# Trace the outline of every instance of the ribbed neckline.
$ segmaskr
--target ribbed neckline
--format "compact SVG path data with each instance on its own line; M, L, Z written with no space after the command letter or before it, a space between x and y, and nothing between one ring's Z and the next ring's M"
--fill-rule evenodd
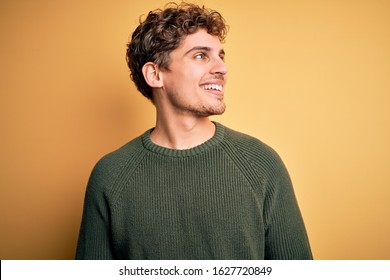
M145 132L142 136L142 142L144 147L148 150L152 152L166 156L175 157L186 157L196 155L203 152L208 150L213 147L219 144L222 140L224 136L225 129L223 125L217 122L213 122L216 128L214 136L205 142L193 148L180 150L172 149L157 145L151 141L150 135L154 128L152 128Z

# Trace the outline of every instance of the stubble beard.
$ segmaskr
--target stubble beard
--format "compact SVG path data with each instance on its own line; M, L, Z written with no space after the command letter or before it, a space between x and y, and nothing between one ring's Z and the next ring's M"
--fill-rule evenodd
M207 117L215 115L221 115L226 111L226 106L223 99L219 99L212 103L208 104L204 104L200 102L198 103L185 103L182 99L178 93L168 94L171 104L181 113L186 114L190 114L197 117Z

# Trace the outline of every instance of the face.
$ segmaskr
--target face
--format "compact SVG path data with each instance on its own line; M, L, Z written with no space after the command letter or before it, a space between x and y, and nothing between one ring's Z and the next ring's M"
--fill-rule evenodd
M170 53L168 70L164 70L160 72L163 83L163 91L166 96L164 100L165 104L176 114L189 114L198 117L204 117L221 114L225 111L224 92L226 81L227 68L224 62L224 52L221 43L217 37L209 34L205 30L201 29L196 33L186 36L177 49Z

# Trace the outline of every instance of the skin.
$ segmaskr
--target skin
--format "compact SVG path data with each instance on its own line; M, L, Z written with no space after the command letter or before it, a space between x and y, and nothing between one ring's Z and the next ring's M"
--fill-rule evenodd
M196 33L186 36L178 47L170 53L170 61L168 70L161 70L154 64L149 62L144 65L143 72L145 79L152 88L157 115L155 128L151 135L151 140L158 145L173 149L188 149L201 144L211 138L215 132L215 125L210 121L209 116L222 114L225 110L224 95L224 90L226 82L227 70L224 60L224 51L218 37L209 34L204 29L200 29Z

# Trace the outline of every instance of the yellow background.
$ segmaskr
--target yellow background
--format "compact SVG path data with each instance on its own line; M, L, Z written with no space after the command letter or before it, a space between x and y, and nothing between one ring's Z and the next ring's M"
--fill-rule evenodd
M315 259L390 259L390 125L390 2L383 0L231 1L204 0L196 2L221 11L231 27L225 46L229 71L227 94L227 113L214 119L228 126L259 138L277 150L288 167L306 224ZM101 156L117 148L154 125L154 107L138 93L130 80L125 60L125 48L129 36L136 26L140 15L163 5L166 1L124 0L109 1L77 0L56 1L48 0L2 0L0 4L0 127L1 131L0 144L0 218L0 259L70 259L74 257L86 184L92 167Z

